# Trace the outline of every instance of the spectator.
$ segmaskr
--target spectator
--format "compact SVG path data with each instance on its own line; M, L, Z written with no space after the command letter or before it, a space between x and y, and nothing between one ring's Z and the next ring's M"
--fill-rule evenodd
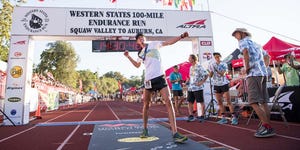
M177 65L176 64L173 68L174 71L170 74L170 79L172 86L173 97L175 105L175 113L177 114L181 114L180 109L181 106L183 102L184 98L183 98L182 81L182 76Z
M244 57L244 65L246 70L247 78L246 77L247 83L247 87L248 101L251 106L254 110L262 123L260 127L254 135L256 137L270 137L275 135L275 131L270 124L270 112L269 108L267 104L269 101L269 97L266 84L267 78L267 69L264 61L262 49L261 49L250 39L251 35L245 28L237 28L232 34L238 41L240 50Z
M293 64L293 66L297 66L300 65L299 62L297 62L293 60L293 56L289 53L284 56L285 62L282 66L281 68L280 65L277 61L277 65L279 74L284 74L285 84L288 86L299 86L300 84L299 78L299 74L298 70L291 66L291 61Z

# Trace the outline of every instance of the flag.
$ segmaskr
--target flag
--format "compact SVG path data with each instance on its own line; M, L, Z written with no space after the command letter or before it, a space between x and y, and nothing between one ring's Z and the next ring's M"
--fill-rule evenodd
M51 72L47 72L47 77L48 77L53 80L54 80L54 76L53 75Z
M173 2L173 0L163 0L163 6L168 5L168 6L172 6Z
M109 0L113 3L114 3L118 0Z
M123 93L123 89L122 86L121 81L118 81L118 85L120 93L121 95Z
M94 82L94 91L96 92L97 91L96 82Z
M79 87L81 93L83 89L82 83L82 80L80 78L79 83Z

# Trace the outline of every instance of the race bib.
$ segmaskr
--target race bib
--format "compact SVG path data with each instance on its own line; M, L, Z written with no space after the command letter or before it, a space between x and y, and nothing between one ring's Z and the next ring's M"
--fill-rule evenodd
M152 88L151 84L151 80L147 81L145 83L145 89L151 89Z

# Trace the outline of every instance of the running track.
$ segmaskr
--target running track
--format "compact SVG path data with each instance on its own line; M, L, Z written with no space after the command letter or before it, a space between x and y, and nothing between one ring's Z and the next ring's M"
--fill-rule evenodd
M142 103L133 103L118 101L100 101L98 102L91 102L54 111L42 113L42 119L35 120L31 121L28 125L24 125L15 127L11 126L0 126L0 149L5 150L84 150L88 149L89 142L94 128L94 122L112 121L134 119L141 119ZM181 119L177 120L177 125L180 132L192 139L208 146L212 149L232 149L253 150L257 149L272 150L300 150L300 124L290 122L288 128L281 122L277 122L273 121L272 124L276 131L277 135L271 138L255 138L253 135L256 130L259 123L257 120L251 120L249 125L246 125L247 118L240 118L240 122L238 126L233 126L229 124L223 125L216 124L216 119L212 118L204 123L194 122L187 122ZM149 114L151 118L167 118L167 113L164 105L155 104L151 105ZM167 122L158 122L162 125L169 127ZM187 115L187 109L185 106L182 110ZM53 125L54 123L62 124L64 125ZM186 116L178 116L179 119Z

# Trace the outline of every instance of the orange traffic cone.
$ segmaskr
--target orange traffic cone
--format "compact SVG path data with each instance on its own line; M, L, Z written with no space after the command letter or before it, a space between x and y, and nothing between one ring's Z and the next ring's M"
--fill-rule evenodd
M41 109L39 104L38 107L35 113L36 120L37 119L42 119L41 114Z
M197 102L195 100L193 108L193 113L195 114L197 111Z

